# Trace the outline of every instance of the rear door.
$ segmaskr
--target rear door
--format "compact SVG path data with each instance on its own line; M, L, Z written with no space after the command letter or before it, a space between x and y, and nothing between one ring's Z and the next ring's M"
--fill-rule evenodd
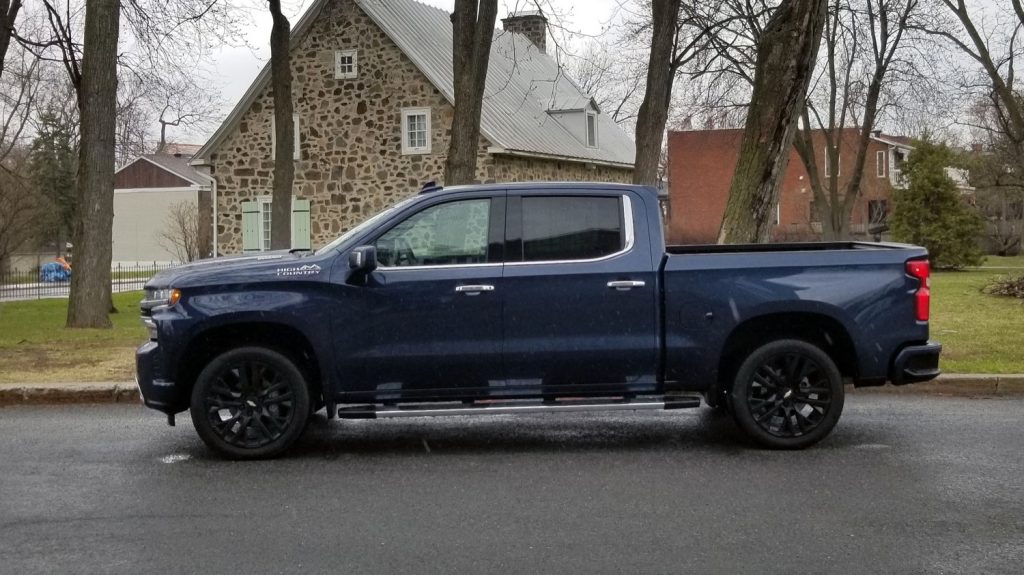
M627 192L613 191L541 190L509 192L506 237L506 263L503 273L505 363L508 385L541 392L547 396L578 392L641 391L656 384L658 343L657 339L656 272L652 267L648 241L637 241L647 235L647 226L632 205L643 200Z

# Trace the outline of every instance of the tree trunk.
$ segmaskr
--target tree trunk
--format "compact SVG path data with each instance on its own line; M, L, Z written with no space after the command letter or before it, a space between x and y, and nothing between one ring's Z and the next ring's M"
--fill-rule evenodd
M758 47L753 91L743 138L718 243L769 242L782 177L786 168L795 130L813 69L826 17L826 0L784 0L773 15L765 29Z
M680 6L680 0L652 0L652 32L651 45L644 98L638 111L635 134L636 152L633 179L634 184L655 186L658 182L658 168L674 77L672 65L673 43Z
M0 79L3 76L5 59L13 32L16 18L19 11L22 6L21 0L0 0Z
M448 185L469 184L476 180L477 157L480 138L480 125L482 102L497 11L497 0L479 0L479 10L477 0L456 0L452 16L453 32L454 110L451 127L451 137L445 167L444 183Z
M79 94L81 129L78 174L78 209L73 230L74 246L74 262L66 326L76 328L110 328L111 324L108 314L111 308L111 279L115 122L109 106L116 100L117 84L117 53L119 32L120 4L118 0L87 0L86 9L81 83Z
M271 223L271 249L289 249L291 245L291 209L294 174L294 135L293 106L291 88L292 80L290 66L290 23L281 11L280 0L270 0L269 4L273 20L271 35L271 81L274 104L274 124L275 146L273 180Z

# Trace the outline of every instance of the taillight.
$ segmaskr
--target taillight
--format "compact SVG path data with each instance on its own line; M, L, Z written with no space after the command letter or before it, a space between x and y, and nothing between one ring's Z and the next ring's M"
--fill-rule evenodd
M906 262L906 269L908 274L920 281L920 288L915 292L916 314L917 321L928 321L929 317L930 299L930 266L928 260L915 260Z

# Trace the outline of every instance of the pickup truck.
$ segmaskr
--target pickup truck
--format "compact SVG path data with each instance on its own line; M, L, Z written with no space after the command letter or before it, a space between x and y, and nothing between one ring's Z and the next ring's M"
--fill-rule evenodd
M907 245L851 242L750 245L665 246L657 192L647 187L600 183L526 183L424 188L419 194L377 214L319 250L270 252L200 261L161 272L147 283L140 309L151 339L137 350L137 378L144 403L169 417L188 409L198 435L214 452L235 459L267 458L282 453L297 440L316 411L325 408L328 418L365 418L606 410L671 409L707 405L730 412L738 426L756 445L779 449L807 448L830 433L843 411L844 383L866 386L920 382L937 377L941 345L928 341L929 269L926 249Z

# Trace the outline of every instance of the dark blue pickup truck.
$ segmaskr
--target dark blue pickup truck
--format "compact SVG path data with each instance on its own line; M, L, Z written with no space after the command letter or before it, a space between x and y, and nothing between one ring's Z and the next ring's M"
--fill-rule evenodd
M730 411L739 427L757 444L773 448L804 448L822 439L833 429L843 409L844 381L860 386L921 382L937 377L940 345L928 341L929 271L926 249L905 245L849 242L777 245L665 246L658 197L651 188L599 183L534 183L431 188L386 210L315 252L272 252L198 262L160 273L149 282L140 308L151 337L137 352L137 379L146 405L169 416L188 409L200 437L214 450L231 458L261 458L280 454L300 436L314 412L326 407L328 417L351 418L697 407L701 402Z

